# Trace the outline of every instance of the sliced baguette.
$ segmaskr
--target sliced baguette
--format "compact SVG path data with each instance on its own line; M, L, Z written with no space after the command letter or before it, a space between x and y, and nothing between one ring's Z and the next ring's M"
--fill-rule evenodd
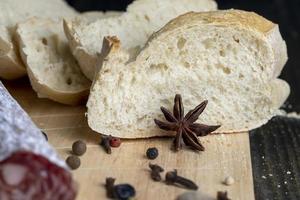
M183 15L173 20L152 36L143 49L132 62L129 53L119 48L120 44L116 38L108 37L104 39L102 53L107 55L101 69L96 76L91 91L87 105L88 110L87 114L89 126L97 132L124 138L146 138L156 136L169 136L175 133L159 130L153 122L154 118L163 120L163 116L160 110L161 105L171 110L173 103L173 99L176 93L182 94L186 113L204 100L208 100L208 105L198 121L210 125L222 125L217 133L225 133L245 131L253 129L267 122L278 110L289 94L289 85L284 81L277 78L283 66L287 60L287 52L285 43L281 37L277 25L254 13L237 10L226 10L222 11L197 13L193 12Z
M47 19L37 18L35 17L18 24L16 33L19 43L20 53L23 61L27 66L27 71L32 85L39 97L48 98L61 103L73 105L84 103L89 92L90 82L82 73L76 61L72 55L68 45L67 40L63 32L62 20L55 21ZM119 15L119 12L109 12L105 13L101 12L87 12L75 17L88 23L100 18L113 17Z
M95 68L97 61L97 56L100 52L102 47L102 41L105 36L114 35L121 39L124 48L129 50L134 54L140 47L144 45L148 38L153 32L158 30L170 20L181 14L191 11L205 11L216 10L217 8L215 1L211 0L136 0L128 7L127 12L118 17L98 20L93 23L89 23L88 25L77 20L71 21L65 21L64 26L66 35L73 54L78 61L83 73L92 81L95 74Z
M37 93L39 97L48 98L61 103L73 105L85 102L86 99L89 92L90 82L82 73L78 65L72 55L63 31L62 25L62 21L53 21L49 19L32 18L24 22L18 24L16 32L20 47L20 52L23 60L27 67L28 76L29 76L32 87Z
M55 19L62 17L68 17L76 15L76 11L70 7L62 0L22 0L24 1L16 0L1 0L0 3L0 63L0 78L7 79L15 79L25 75L26 71L25 67L20 58L16 42L15 33L15 27L16 23L20 22L29 18L33 16L48 17Z

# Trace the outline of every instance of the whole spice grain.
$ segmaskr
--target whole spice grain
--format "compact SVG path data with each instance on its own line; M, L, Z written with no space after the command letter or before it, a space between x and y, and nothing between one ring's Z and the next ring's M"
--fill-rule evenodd
M109 141L111 147L117 148L118 147L121 145L121 139L116 137L111 137Z
M161 107L161 111L162 111L167 122L164 122L156 119L154 120L157 126L163 130L172 131L176 131L177 133L174 141L175 151L179 150L182 146L182 141L188 146L196 150L200 151L204 151L206 149L202 145L198 139L198 136L205 136L214 131L220 127L219 125L214 126L210 126L198 123L195 123L196 121L204 110L208 102L207 100L203 102L197 106L192 110L190 110L184 117L184 109L181 96L182 95L176 94L174 101L173 114L170 111L163 107Z
M188 179L177 175L177 170L175 170L173 171L167 172L166 175L165 179L167 184L177 185L178 186L185 187L187 189L193 190L197 190L198 188L198 186L192 181Z
M217 194L217 200L232 200L228 198L228 194L227 191L223 192L224 191L218 191Z
M71 155L73 156L69 156L66 160L67 165L73 170L78 169L81 163L81 162L79 158L80 157L75 156Z
M154 147L150 148L148 148L146 152L146 154L147 158L153 160L157 158L159 154L158 151L158 149Z
M85 153L87 149L86 145L83 141L79 140L75 142L74 142L72 146L72 152L76 155L80 156L84 154Z
M152 180L157 181L157 182L162 180L160 173L164 171L164 170L161 166L154 164L149 163L149 167L151 170L151 176Z
M235 182L234 178L230 176L228 176L228 178L227 176L223 182L223 184L227 185L228 186L233 185Z
M103 146L103 147L108 154L111 154L111 149L110 142L111 136L102 136L102 139L100 145Z
M110 198L122 200L127 200L135 196L136 192L134 187L132 185L128 184L121 184L115 185L115 179L110 177L109 177L107 178L106 179L106 183L105 185L107 197Z

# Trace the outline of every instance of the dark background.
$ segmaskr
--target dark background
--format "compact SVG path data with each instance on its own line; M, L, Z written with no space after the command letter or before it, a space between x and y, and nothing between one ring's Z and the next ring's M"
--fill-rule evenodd
M258 129L251 131L249 135L250 139L251 154L255 193L256 200L282 200L300 200L300 119L295 119L283 117L275 117L266 125ZM283 79L288 81L291 87L291 95L283 108L289 112L294 111L300 113L300 15L300 0L217 0L220 9L236 8L250 11L254 11L280 25L280 29L284 39L286 40L288 48L289 60L281 75ZM79 11L98 10L125 10L127 5L133 0L66 0Z

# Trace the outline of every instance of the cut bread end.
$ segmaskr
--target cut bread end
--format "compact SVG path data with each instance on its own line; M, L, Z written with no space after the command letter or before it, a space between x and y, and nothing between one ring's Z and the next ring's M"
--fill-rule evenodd
M79 67L72 55L65 37L63 31L62 21L55 21L48 19L32 18L22 23L19 23L17 29L17 34L20 47L20 51L22 58L26 64L29 78L33 88L38 94L39 97L44 98L48 98L64 104L74 105L84 103L87 98L89 92L90 82L81 72Z
M203 101L208 100L208 105L197 122L212 125L222 125L216 132L221 133L230 133L250 130L258 127L265 123L274 116L289 94L289 86L285 81L278 79L274 75L279 62L284 63L275 58L274 46L270 42L267 33L276 26L262 17L257 17L252 13L230 10L204 13L189 13L173 20L152 37L147 44L134 60L129 60L129 53L125 50L116 48L108 54L94 81L87 105L88 111L88 124L94 131L104 134L110 134L118 137L129 138L145 138L157 136L170 136L175 134L159 130L153 122L154 118L163 120L163 116L159 108L163 106L172 110L174 94L182 94L185 110L190 110ZM255 23L244 23L247 17L256 19ZM286 51L285 45L279 45L280 51ZM229 20L219 16L235 16ZM269 24L268 28L258 25L265 23ZM103 46L111 42L106 39Z

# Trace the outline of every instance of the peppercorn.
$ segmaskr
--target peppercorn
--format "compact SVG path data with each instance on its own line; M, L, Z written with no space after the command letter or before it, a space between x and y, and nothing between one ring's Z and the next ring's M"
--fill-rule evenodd
M158 149L154 147L152 148L148 148L146 154L148 159L154 160L156 157L157 159L157 157L159 153L158 154Z
M78 169L81 163L81 162L79 158L80 157L74 156L69 156L66 160L67 165L73 170Z
M111 147L115 147L116 148L120 146L121 144L121 139L116 137L111 137L109 141Z
M79 156L83 155L86 151L87 148L85 143L83 141L79 140L75 142L74 142L72 146L72 150L74 154Z
M118 184L120 185L115 185L114 187L114 191L117 198L121 200L127 200L132 197L134 197L136 192L135 191L134 187L129 184Z
M111 177L107 177L109 178L106 178L106 183L105 185L107 193L107 197L109 198L122 200L126 200L130 199L130 198L135 196L136 192L134 187L132 185L128 184L121 184L115 185L115 179Z

